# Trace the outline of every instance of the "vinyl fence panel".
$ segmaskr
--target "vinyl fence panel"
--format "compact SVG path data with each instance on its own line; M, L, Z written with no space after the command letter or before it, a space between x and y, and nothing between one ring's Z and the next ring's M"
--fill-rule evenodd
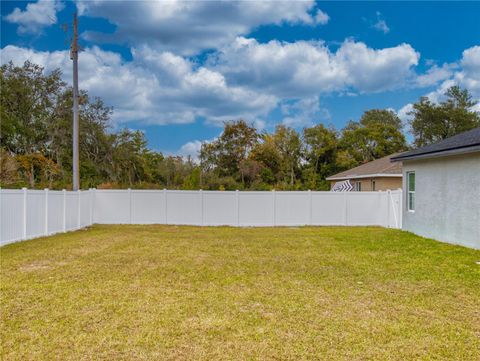
M402 216L401 208L402 198L402 190L383 192L307 192L263 191L242 192L236 191L189 191L167 190L95 190L72 192L68 191L0 190L0 245L25 239L78 229L95 223L108 224L151 224L256 226L344 225L375 225L394 228L401 228Z
M311 192L274 192L275 200L275 224L278 225L290 226L307 225L311 224L311 206L310 202L311 198Z
M202 221L202 214L203 210L202 203L202 194L198 191L166 191L167 199L167 224L192 225L201 225Z
M130 198L128 190L95 190L94 203L94 223L111 224L126 224L130 223Z
M239 192L239 226L274 226L275 224L274 214L275 204L275 192Z
M18 190L0 190L0 245L2 245L10 242L14 242L25 238L23 226L24 222L24 193L26 196L26 191Z
M146 190L131 190L131 202L132 210L131 214L132 218L132 223L137 224L162 224L166 223L166 214L165 209L166 193L162 191Z
M238 192L234 192L228 191L224 192L208 191L203 191L203 208L204 214L203 221L203 225L219 226L223 225L238 226L238 206L237 202Z
M94 194L94 222L99 223L150 224L209 225L254 226L334 225L375 225L398 228L401 226L400 209L401 191L389 192L317 192L249 191L245 192L217 191L138 190L96 190Z
M48 234L53 234L58 233L63 231L63 204L64 196L62 191L48 191Z
M375 225L384 226L386 222L387 209L385 205L387 198L386 193L374 192L376 193L364 192L352 192L347 199L347 219L346 224L353 226L360 226Z
M79 192L80 202L80 228L86 227L87 226L91 224L91 216L90 218L91 210L92 192L88 191L81 191Z
M347 225L347 221L346 217L347 211L346 207L349 194L340 192L312 192L311 219L311 225Z
M32 238L41 236L46 234L45 229L45 203L46 199L45 192L40 190L27 190L27 216L26 225L27 231L26 238Z
M67 192L66 197L66 230L69 231L79 228L79 217L78 213L79 209L79 192Z
M93 198L93 191L74 192L41 190L29 190L25 189L19 190L6 190L0 189L0 246L14 242L81 228L92 224L92 206L87 206Z

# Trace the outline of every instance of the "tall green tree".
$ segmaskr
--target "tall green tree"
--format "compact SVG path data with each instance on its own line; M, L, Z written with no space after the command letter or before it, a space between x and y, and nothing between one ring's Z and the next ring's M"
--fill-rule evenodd
M90 187L100 183L112 176L113 161L112 156L112 149L115 139L115 133L109 132L110 122L110 117L112 113L112 108L106 106L100 98L90 98L87 92L81 91L79 100L80 128L80 155L81 187ZM46 151L47 155L59 165L64 179L70 179L72 170L72 88L65 88L61 95L54 111L54 115L48 125L49 140Z
M0 144L11 153L22 156L22 168L27 176L30 187L34 187L36 175L39 175L38 170L41 165L49 163L40 155L45 154L49 138L48 125L55 117L56 105L65 85L62 81L60 71L54 71L48 75L43 75L43 68L28 61L21 67L14 66L12 61L0 67L0 87L1 91L0 102Z
M261 136L261 139L252 150L251 155L251 159L261 164L260 175L261 180L263 183L272 187L277 183L280 177L280 172L282 160L282 156L275 142L275 138L272 134L264 132Z
M254 146L258 143L259 135L256 129L243 120L226 122L222 133L219 138L209 143L203 143L200 153L200 157L202 168L207 171L215 171L220 177L231 176L245 184L245 179L244 175L240 170L240 164L246 160Z
M3 147L16 154L29 154L45 151L45 145L48 139L48 125L54 116L56 105L65 85L61 80L61 73L57 70L47 75L43 75L43 68L28 61L21 67L17 67L11 62L0 67L0 86L1 90L0 105L1 120L0 125L0 140Z
M457 86L452 86L444 94L445 100L437 104L425 97L420 98L419 102L415 103L411 112L412 118L410 122L411 130L414 137L414 146L421 147L439 141L457 134L480 126L480 115L472 109L477 103L468 91Z
M0 67L0 113L1 119L0 140L2 148L2 157L8 156L9 162L4 165L11 169L14 164L18 176L12 177L10 172L3 172L1 181L12 184L14 178L17 186L27 185L31 187L68 187L71 182L72 156L72 91L61 79L61 74L58 69L46 75L42 67L26 61L23 66L14 66L11 62ZM110 118L113 110L105 105L100 98L90 98L86 92L82 91L79 99L80 111L80 150L81 186L85 188L100 185L130 186L144 182L159 182L161 178L159 174L160 163L164 161L160 154L148 150L144 135L139 132L124 130L113 133L110 128Z
M322 189L326 188L325 178L336 171L336 158L338 147L338 135L335 129L325 127L322 123L303 130L303 155L305 162L303 169L303 176L305 184L311 189Z
M394 112L389 110L374 109L365 112L362 116L359 122L350 121L342 131L341 138L341 147L349 154L340 153L347 161L348 166L356 165L364 163L398 152L406 150L407 146L406 140L402 130L403 129L402 122Z
M298 132L292 128L282 125L278 125L273 135L274 143L280 155L280 179L282 188L294 189L300 174L300 164L302 153L302 141Z

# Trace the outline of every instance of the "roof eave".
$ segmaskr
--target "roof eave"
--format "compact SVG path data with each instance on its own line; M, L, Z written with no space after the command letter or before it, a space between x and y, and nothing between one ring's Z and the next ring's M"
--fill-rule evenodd
M475 152L480 151L480 144L477 145L464 147L455 148L439 151L409 155L393 157L391 159L392 162L405 161L419 159L424 159L440 157L455 155L466 154Z
M326 178L327 181L346 180L355 179L376 178L380 178L391 177L393 178L402 177L402 173L390 173L392 174L386 173L379 173L375 174L355 175L348 176L334 177L336 176Z

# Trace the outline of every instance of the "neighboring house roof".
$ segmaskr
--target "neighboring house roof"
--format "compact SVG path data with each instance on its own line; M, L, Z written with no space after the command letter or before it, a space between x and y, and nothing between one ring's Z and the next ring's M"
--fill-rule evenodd
M407 160L452 155L480 151L480 127L445 139L436 143L397 155L391 158L393 162Z
M391 160L392 157L397 155L401 153L396 153L370 162L369 162L351 169L331 176L326 178L326 180L339 180L356 179L376 177L402 177L402 167L401 163L392 163Z

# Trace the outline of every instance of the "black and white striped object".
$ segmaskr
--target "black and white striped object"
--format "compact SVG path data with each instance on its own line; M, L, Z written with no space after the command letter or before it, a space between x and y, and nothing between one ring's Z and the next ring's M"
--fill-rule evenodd
M349 180L345 180L345 181L336 182L332 188L331 191L336 192L348 192L353 190L353 187Z

